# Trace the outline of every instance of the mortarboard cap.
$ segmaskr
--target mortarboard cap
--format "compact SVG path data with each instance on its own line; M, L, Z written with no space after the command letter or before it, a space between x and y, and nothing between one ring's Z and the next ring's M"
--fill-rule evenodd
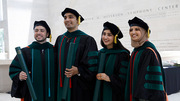
M77 19L80 20L81 23L84 19L76 10L69 8L65 8L65 10L60 14L64 17L65 14L67 13L71 13L75 15ZM79 19L79 18L80 18L81 19Z
M130 27L133 26L138 26L144 28L147 32L149 28L149 26L147 25L148 24L144 22L144 21L137 17L132 18L134 19L128 21Z
M46 22L42 20L40 21L35 21L34 23L34 27L33 28L34 30L36 26L41 26L46 27L44 28L48 31L46 32L49 33L49 36L46 38L50 38L51 34L51 32L50 28Z
M108 28L114 36L118 35L117 38L122 38L123 36L123 35L119 28L114 24L107 21L107 23L106 21L103 25L104 28Z

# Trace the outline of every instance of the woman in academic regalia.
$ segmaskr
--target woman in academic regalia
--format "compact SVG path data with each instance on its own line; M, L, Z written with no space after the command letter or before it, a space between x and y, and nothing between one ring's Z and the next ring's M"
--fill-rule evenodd
M167 98L166 97L164 82L164 74L160 56L154 45L149 41L148 41L150 30L149 31L149 26L142 20L137 17L132 18L134 19L128 21L130 27L129 32L129 34L131 38L131 44L134 49L131 55L128 71L127 80L126 86L125 101L166 101Z
M103 26L104 26L101 37L101 44L103 48L99 51L99 57L100 57L102 53L106 53L105 58L99 58L99 61L103 61L101 60L105 59L103 70L103 72L97 74L96 77L99 80L101 80L100 90L98 96L99 101L124 101L124 94L125 90L126 76L127 68L129 60L129 52L121 43L118 39L122 38L123 36L123 35L118 27L112 23L108 22L105 22Z

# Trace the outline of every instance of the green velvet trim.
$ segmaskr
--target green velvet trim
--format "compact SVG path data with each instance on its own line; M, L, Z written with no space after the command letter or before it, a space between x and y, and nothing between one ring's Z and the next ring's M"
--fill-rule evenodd
M116 59L116 55L114 54L110 54L110 56L108 58L105 68L105 73L109 76L113 74L115 61ZM111 85L107 82L103 82L103 101L111 101L112 99L112 90Z
M158 90L163 91L164 89L163 90L163 85L161 84L155 84L149 83L145 83L144 86L146 89Z
M42 91L44 90L43 87L43 73L42 69L41 54L40 56L41 52L40 54L41 51L38 49L32 49L34 50L34 54L31 54L34 56L31 56L35 58L32 60L34 64L33 65L32 63L33 67L31 72L33 76L32 75L33 79L32 77L33 83L32 81L34 89L37 97L37 101L43 101L44 100Z
M11 79L18 74L21 70L21 68L17 68L21 66L20 65L17 61L13 60L12 63L13 67L11 66L9 70L10 73L14 73L9 75L11 76L10 77ZM16 74L16 72L17 72L17 73Z
M148 66L147 69L148 72L160 72L161 74L161 67L159 66Z
M10 72L18 72L23 71L19 68L11 67L10 70Z
M92 51L88 53L88 56L98 56L98 52L96 51Z
M28 46L31 48L40 50L43 49L47 49L52 47L52 45L48 42L44 42L46 43L41 44L35 41L33 42L31 42L33 43Z
M87 35L87 34L79 30L77 30L73 32L68 32L68 31L64 33L65 36L69 38L72 37L79 37L81 35Z
M89 71L97 71L97 67L91 67L87 69L91 70Z
M154 75L146 74L145 77L146 81L147 80L160 81L162 82L163 80L162 79L162 75Z
M108 54L117 53L125 52L129 54L128 51L124 50L118 50L110 49L102 48L100 51L100 52Z
M74 65L76 55L78 55L76 53L79 46L79 44L81 37L76 37L75 44L75 51L74 49L75 53L74 51L75 55L73 59L73 63ZM74 39L71 41L74 42Z
M14 60L12 62L13 66L21 67L18 61Z
M59 72L60 70L60 66L61 65L61 72L62 76L61 74L62 78L63 81L64 78L64 74L63 76L64 72L63 69L64 71L64 52L65 48L64 50L67 38L65 38L63 37L65 36L61 37L60 43L58 49L58 70ZM63 38L64 38L61 49L61 57L59 57L60 53L60 49L61 43ZM58 72L58 80L61 80L60 79L59 76L60 78L60 73ZM60 64L59 65L59 60L60 62L59 58L61 58L61 64ZM61 81L57 82L59 83ZM60 85L61 84L59 84L59 85Z
M127 69L125 68L120 68L120 72L126 74L127 73Z
M47 91L46 94L46 99L49 99L49 100L46 101L52 101L50 99L52 98L54 98L55 93L54 92L55 88L54 90L55 86L54 88L55 82L55 78L54 80L55 76L55 73L54 75L55 70L54 57L53 51L54 52L53 48L49 48L51 49L46 49L45 52L46 53L45 56L45 64L46 62L45 69L46 67L45 71L46 75L45 76L46 80L45 81L46 85L45 83L47 89L45 90Z
M74 64L76 55L77 49L78 48L81 37L77 37L80 35L85 35L85 34L78 30L76 31L71 33L67 32L64 34L65 36L69 38L71 37L70 42L71 43L72 41L73 43L76 36L75 45L75 50L74 48L75 53L74 51L75 55L74 53L75 56L73 56L73 63L71 64ZM64 38L63 43L61 49L61 58L60 56L61 60L61 64L60 64L59 65L59 60L60 48L62 40L64 36L62 36L60 42L59 41L58 54L58 63L59 67L61 65L61 70L62 83L63 85L64 77L64 68L66 67L64 63L64 54L67 38ZM62 88L64 87L60 87L60 75L59 70L60 72L59 68L60 69L58 66L58 81L57 85L58 83L57 88L57 101L61 101L62 95ZM68 90L67 101L70 101L71 99L71 90L69 87ZM81 32L82 33L77 33L77 32ZM68 57L68 54L67 55Z
M157 48L153 45L155 44L150 43L152 42L147 41L143 44L144 45L138 48L134 48L134 51L138 51L148 48L146 47L150 47L154 49L155 49Z
M137 80L138 76L138 66L141 55L143 51L144 50L142 50L138 52L135 59L134 63L134 67L133 78L133 83L132 87L133 85L132 90L133 90L132 94L133 94L135 85L136 85Z
M93 64L97 64L97 59L91 59L87 62L92 65Z
M19 72L15 73L14 73L10 75L10 78L13 79L13 77L17 75Z
M62 68L64 68L64 49L67 38L65 38L64 37L65 36L62 36L59 42L58 51L58 57L57 55L58 59L58 78L57 82L58 80L57 87L57 101L61 101L62 93L62 87L60 87L60 65L61 65L61 71L62 81L64 77L63 73L64 75L64 72ZM61 49L61 57L60 57L59 58L60 52L60 47ZM61 58L61 64L60 64L59 63L60 60L59 59ZM62 44L62 48L61 46L61 42L63 42ZM63 41L63 37L65 39ZM63 82L62 83L63 85Z
M45 101L43 100L49 101L54 100L54 54L53 45L52 45L48 43L42 45L42 44L33 43L31 46L32 50L32 70L31 75L32 73L33 86L35 90L35 92L37 96L37 101ZM41 48L44 49L45 62L44 69L42 69L41 51ZM46 74L44 75L43 76L43 71ZM45 92L45 96L43 93L41 92ZM42 47L43 45L45 48L45 49ZM40 46L39 47L39 48L36 47ZM46 77L43 77L44 76Z
M125 61L122 61L121 63L122 65L127 67L129 62Z
M124 75L119 75L120 78L126 79L126 76Z

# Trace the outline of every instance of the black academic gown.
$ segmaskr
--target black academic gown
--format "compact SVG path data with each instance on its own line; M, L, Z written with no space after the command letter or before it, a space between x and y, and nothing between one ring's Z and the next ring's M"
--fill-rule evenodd
M97 67L97 57L98 55L97 50L97 46L95 40L90 36L79 30L77 30L75 31L70 33L68 31L62 35L58 36L57 41L56 39L55 47L58 65L57 67L58 77L57 82L58 80L57 87L58 85L57 92L57 100L60 101L61 101L62 93L62 88L66 85L63 85L64 81L64 76L65 78L64 71L65 73L66 63L68 62L67 58L69 47L69 45L71 42L76 44L75 47L75 54L73 57L73 65L77 67L80 75L75 75L71 78L70 79L69 83L68 92L67 101L92 101L94 86L95 82L95 78Z
M126 80L127 71L129 60L129 54L126 50L118 49L106 49L104 48L100 50L99 55L100 57L101 53L105 53L106 55L105 61L104 64L104 68L103 73L107 73L105 74L109 76L111 82L101 81L101 85L99 97L99 101L124 101L125 86ZM102 59L98 60L101 61L101 60Z
M36 42L33 42L32 44L22 49L21 50L26 64L28 69L31 73L30 74L32 82L33 87L36 95L37 96L37 100L35 101L55 101L55 77L54 58L54 53L53 46L49 43L47 42L43 44L40 44ZM13 82L11 92L11 96L14 97L20 98L24 98L24 101L32 101L31 98L26 82L27 81L20 81L19 78L19 73L22 71L17 55L13 60L11 64L9 69L10 69L9 75Z
M139 101L139 99L142 99L150 101L165 101L166 97L165 96L165 82L164 73L162 65L161 58L158 52L155 47L151 42L147 41L142 46L134 49L131 55L127 78L126 86L125 101ZM154 50L154 52L151 50L152 49ZM149 49L150 47L151 49Z

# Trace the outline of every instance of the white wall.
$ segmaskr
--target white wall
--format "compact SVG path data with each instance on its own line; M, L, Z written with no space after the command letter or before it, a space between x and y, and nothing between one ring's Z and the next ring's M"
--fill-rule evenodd
M11 86L12 82L9 76L9 68L8 70L9 64L12 62L10 60L6 61L8 60L1 60L0 63L0 93L9 92L11 90Z
M49 24L48 17L48 8L49 10L48 0L9 0L7 1L8 11L8 22L9 40L9 49L10 51L9 55L10 59L14 58L15 54L16 56L15 47L19 46L21 47L25 47L31 43L33 40L34 42L33 24L35 20L46 20Z
M53 19L52 22L56 24L52 25L54 29L53 30L54 32L63 33L65 29L62 18L60 14L61 10L62 12L64 7L71 7L76 9L85 19L85 21L78 27L82 30L93 36L96 40L98 44L99 48L102 48L99 44L100 39L100 35L103 27L102 26L105 21L109 21L114 23L119 26L119 27L122 31L124 35L124 39L121 39L122 43L129 49L132 50L132 48L130 44L129 32L128 20L134 18L132 17L137 16L141 18L146 22L148 23L152 32L150 36L150 41L151 41L157 46L158 50L163 51L175 51L180 50L180 47L178 43L180 43L179 36L180 31L178 26L180 26L180 0L135 0L137 1L131 0L55 0L49 4L54 6L50 6L50 11L53 11L53 13L50 18ZM54 13L58 13L57 15L55 14Z
M129 29L128 20L134 18L132 17L137 16L141 18L146 22L148 23L150 28L151 32L149 40L153 42L158 50L159 50L162 57L162 60L166 62L173 61L177 61L179 64L180 58L178 55L173 55L175 54L179 54L180 52L180 39L179 35L180 31L179 27L180 25L180 0L52 0L52 2L50 2L50 14L49 21L51 21L51 25L53 32L53 43L58 35L64 33L66 30L63 23L63 19L61 15L61 13L64 9L66 7L71 7L77 10L85 19L79 27L82 30L88 34L94 37L98 45L99 50L101 48L100 43L101 34L103 27L103 23L107 21L113 22L114 23L119 26L124 35L124 38L120 40L126 48L128 48L131 52L133 49L130 44Z
M75 9L86 19L78 28L82 30L96 39L99 48L101 48L100 43L101 32L103 27L102 26L105 21L109 21L114 23L119 26L122 31L124 35L124 38L120 40L124 45L126 47L132 51L133 48L131 47L130 42L129 32L128 20L133 18L135 16L139 17L146 21L149 25L152 32L150 35L150 39L156 46L159 51L179 51L180 49L179 42L180 44L180 39L179 35L180 31L179 29L180 23L180 0L121 0L8 0L8 14L9 36L10 54L10 58L13 58L16 53L14 49L17 46L25 47L29 44L34 40L32 26L33 28L33 21L43 19L47 21L51 28L52 32L52 44L54 44L57 36L65 32L66 30L63 23L63 19L61 13L66 7L70 7Z

